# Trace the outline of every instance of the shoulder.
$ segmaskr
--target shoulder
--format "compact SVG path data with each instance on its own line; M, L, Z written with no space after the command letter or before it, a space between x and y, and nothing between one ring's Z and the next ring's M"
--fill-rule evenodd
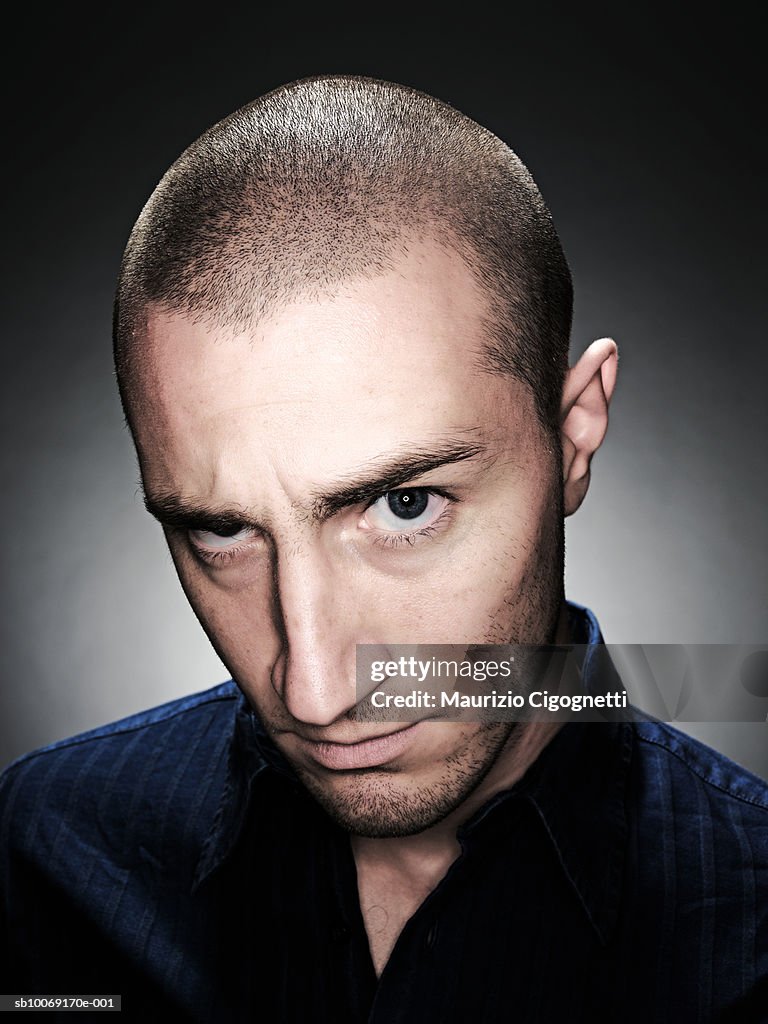
M730 899L736 906L765 890L768 873L768 786L763 780L699 741L666 724L655 722L635 723L635 739L630 776L629 800L634 842L643 860L643 871L655 877L660 891L674 879L678 901L684 904L687 896L696 906L705 890L720 902Z
M728 966L758 975L768 968L768 784L719 752L669 725L652 720L634 723L627 804L629 832L626 846L628 891L635 894L634 911L626 924L642 935L644 929L677 936L675 948L699 950L709 963L719 963L727 974Z
M707 801L710 806L741 813L768 824L768 783L719 752L670 725L655 721L642 721L634 723L640 766L649 784L685 787L706 796Z
M122 754L131 760L142 756L146 745L165 750L178 746L187 746L190 741L207 738L212 741L211 725L218 720L222 723L234 713L240 692L231 680L207 690L180 698L39 748L16 759L0 775L4 788L22 778L37 778L68 769L81 773L86 766L95 769L106 766L104 758L112 759Z
M152 827L152 819L188 813L186 806L192 799L204 802L206 793L215 789L215 778L223 774L239 696L237 685L230 681L200 693L181 698L49 745L18 758L0 775L0 835L3 846L31 844L44 850L46 835L60 837L63 831L77 830L79 821L112 834L141 818L146 829Z

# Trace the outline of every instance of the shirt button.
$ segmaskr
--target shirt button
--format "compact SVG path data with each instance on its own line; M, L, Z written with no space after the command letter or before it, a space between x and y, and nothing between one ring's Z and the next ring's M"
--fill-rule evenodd
M331 938L336 942L342 942L346 940L350 934L347 926L342 923L337 923L331 930Z
M437 920L431 926L428 932L426 941L427 945L430 949L435 946L438 936L439 929Z

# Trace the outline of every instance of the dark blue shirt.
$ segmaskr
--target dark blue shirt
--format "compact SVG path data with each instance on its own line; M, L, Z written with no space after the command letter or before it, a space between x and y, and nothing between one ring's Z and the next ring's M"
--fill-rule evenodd
M568 722L517 784L492 798L458 832L462 854L405 926L380 979L376 979L360 909L350 839L313 801L270 741L232 681L24 756L7 770L0 785L2 993L120 993L129 1020L406 1024L495 1022L768 1021L768 789L762 780L661 722ZM618 682L591 612L569 606L577 641L590 644L584 674L614 690Z

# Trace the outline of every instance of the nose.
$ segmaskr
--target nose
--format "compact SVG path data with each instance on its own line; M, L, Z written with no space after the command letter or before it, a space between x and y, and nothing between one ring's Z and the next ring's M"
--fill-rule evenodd
M349 581L338 580L330 560L320 549L301 548L278 558L275 586L276 619L281 636L280 653L272 669L272 683L292 717L304 723L319 726L329 725L356 704L355 669L355 650L357 619L352 588Z

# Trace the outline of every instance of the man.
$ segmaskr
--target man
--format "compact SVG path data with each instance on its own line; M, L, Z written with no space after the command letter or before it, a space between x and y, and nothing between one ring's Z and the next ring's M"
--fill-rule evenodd
M591 458L605 436L618 359L613 340L596 341L569 370L571 277L549 215L529 172L501 141L453 109L409 88L365 79L326 77L289 84L237 112L201 136L167 173L142 213L126 248L115 310L115 360L126 416L136 443L147 507L163 526L184 591L234 681L23 757L4 776L2 811L6 991L121 993L125 1010L163 1020L443 1022L760 1019L761 980L767 971L768 793L760 780L672 729L655 722L452 721L433 715L400 725L360 716L354 664L359 644L590 645L584 671L588 687L614 679L593 614L563 599L563 517L577 511L588 488Z

